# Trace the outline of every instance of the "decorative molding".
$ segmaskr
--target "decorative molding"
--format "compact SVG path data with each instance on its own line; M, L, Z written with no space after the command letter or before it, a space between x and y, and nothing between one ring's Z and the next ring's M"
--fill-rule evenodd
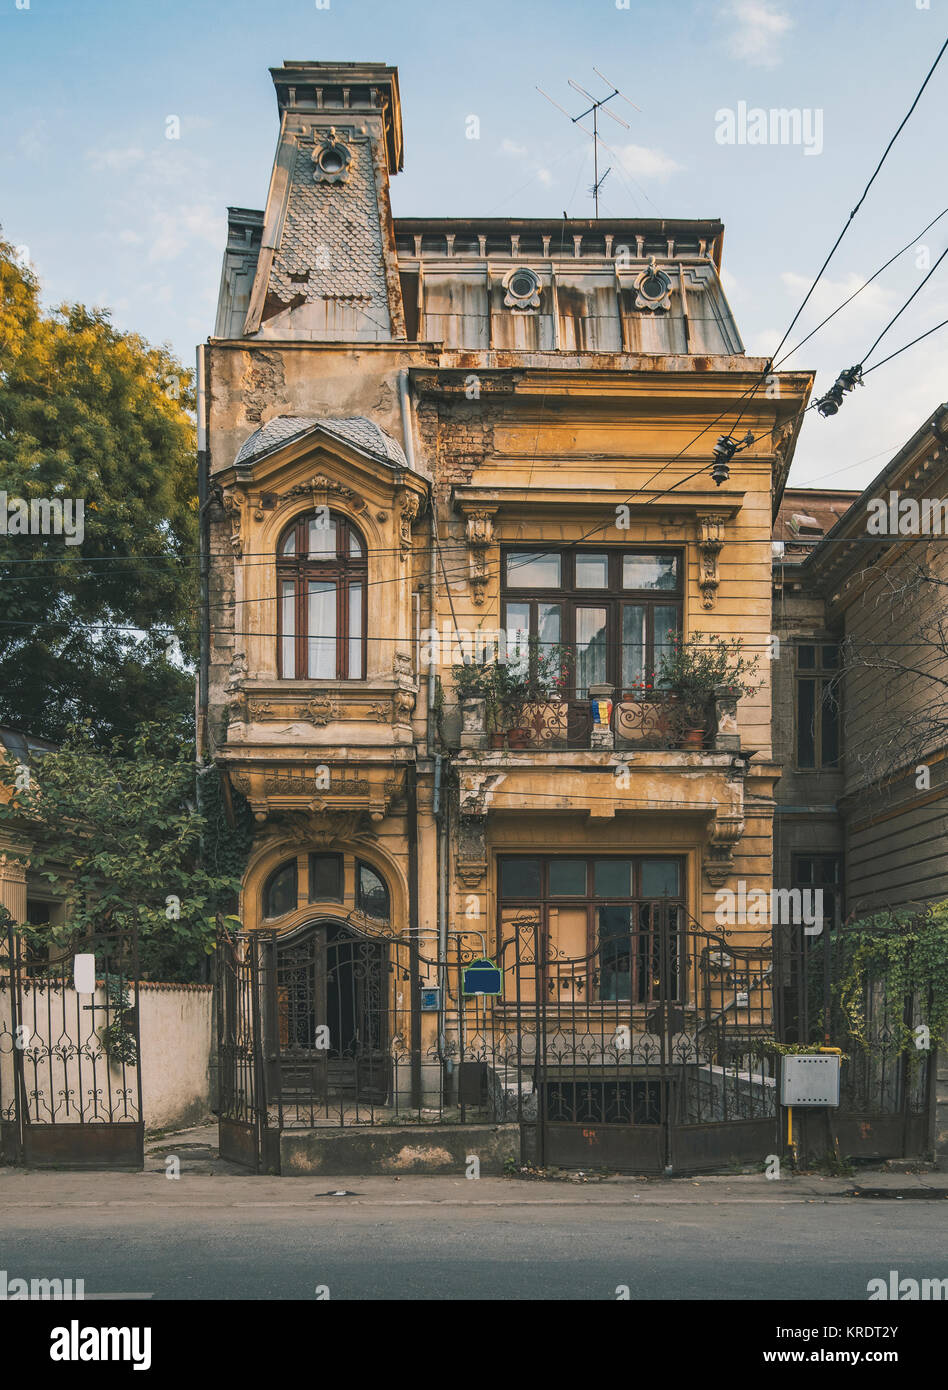
M473 603L477 606L483 606L490 572L487 560L488 549L494 544L494 520L496 509L479 508L466 513L466 539L470 554L470 581Z
M416 492L406 489L400 493L399 532L399 538L402 558L407 559L411 552L412 546L411 526L419 512L419 497Z
M231 528L230 544L235 558L239 559L243 558L242 517L242 501L233 491L228 490L221 493L221 505L230 522Z
M344 184L348 181L353 154L348 145L337 134L335 127L330 127L328 132L322 132L315 145L311 155L314 166L313 182L334 185Z
M704 867L705 876L714 887L720 887L732 873L734 868L733 857L734 848L741 838L745 828L745 823L742 813L716 813L711 824L707 855Z
M456 877L467 888L476 888L486 879L487 871L486 836L485 830L486 822L484 816L463 814L459 817L456 862Z
M724 545L726 514L722 512L697 512L696 517L700 563L699 583L702 593L702 605L707 610L713 609L717 591L720 582L718 572L718 557Z
M361 495L337 481L322 474L317 474L286 491L272 496L272 503L266 510L258 503L254 512L255 521L263 521L267 513L283 503L301 497L309 498L314 506L327 505L331 496L349 506L357 515L367 510L367 503Z

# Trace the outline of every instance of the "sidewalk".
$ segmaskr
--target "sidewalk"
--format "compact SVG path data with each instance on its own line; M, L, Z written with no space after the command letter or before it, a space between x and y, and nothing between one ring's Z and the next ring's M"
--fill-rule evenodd
M466 1207L700 1205L879 1202L948 1200L948 1173L859 1168L852 1176L796 1175L786 1172L776 1181L756 1173L667 1178L572 1173L545 1177L434 1177L419 1175L340 1178L309 1175L302 1177L254 1176L216 1156L216 1126L204 1126L146 1141L146 1169L142 1173L53 1171L0 1168L0 1198L7 1210L28 1207L194 1206L227 1208L311 1206L315 1202L377 1207L419 1205ZM167 1178L167 1158L179 1159L180 1178Z

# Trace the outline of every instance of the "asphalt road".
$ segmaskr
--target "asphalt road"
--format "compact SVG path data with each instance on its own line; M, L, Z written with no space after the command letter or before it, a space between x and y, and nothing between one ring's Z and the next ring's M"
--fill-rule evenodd
M334 1179L294 1180L280 1190L227 1187L208 1193L149 1189L145 1198L120 1188L117 1201L84 1200L81 1191L65 1201L3 1202L0 1214L0 1266L12 1277L83 1277L88 1296L141 1294L158 1299L313 1300L321 1295L334 1300L616 1300L618 1287L628 1285L630 1299L867 1300L867 1282L897 1269L900 1277L929 1278L948 1276L945 1203L922 1201L714 1201L644 1202L627 1193L559 1191L554 1201L525 1184L515 1198L479 1202L466 1183L436 1199L413 1197L407 1185L389 1199L318 1196L337 1185Z

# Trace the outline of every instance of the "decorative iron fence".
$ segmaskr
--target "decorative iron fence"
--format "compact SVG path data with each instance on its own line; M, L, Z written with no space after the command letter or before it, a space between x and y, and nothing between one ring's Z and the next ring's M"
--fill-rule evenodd
M484 946L455 934L445 960L425 952L426 942L368 935L353 922L319 922L283 935L268 930L221 937L217 975L222 1152L240 1162L276 1171L280 1132L290 1129L333 1129L382 1124L520 1124L523 1158L536 1162L601 1163L637 1171L696 1171L735 1157L762 1159L773 1149L776 1131L776 1078L755 1040L772 1029L770 950L734 934L703 932L672 907L620 939L612 936L581 957L570 957L543 939L538 918L526 912L506 925L495 957L503 992L497 996L464 994L465 972Z
M604 749L654 751L683 749L698 750L713 745L718 724L715 701L699 716L671 692L653 691L644 696L576 700L564 698L532 699L522 703L501 705L488 717L485 701L473 699L441 707L441 730L447 746L539 752L553 752L563 750Z
M842 1053L839 1109L801 1117L800 1145L813 1156L835 1150L852 1157L883 1158L920 1155L931 1148L937 1039L928 1048L905 1047L906 1039L926 1019L928 999L899 985L896 967L877 958L865 968L856 991L846 977L845 965L854 928L842 923L816 936L806 936L799 928L775 927L776 1033L782 1043L840 1047ZM931 916L923 911L916 920L916 925ZM900 928L876 929L896 935Z
M14 928L7 928L0 952L0 1147L6 1160L38 1166L143 1166L144 1132L141 1089L137 942L132 932L101 933L72 943L68 948L37 948ZM76 954L92 954L95 962L95 993L79 994L73 985L73 962Z

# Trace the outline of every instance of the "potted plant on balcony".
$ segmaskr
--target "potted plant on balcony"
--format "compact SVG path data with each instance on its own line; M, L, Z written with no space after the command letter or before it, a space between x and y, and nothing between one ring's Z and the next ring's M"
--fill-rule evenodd
M524 718L530 707L559 703L564 699L572 667L572 655L568 649L558 644L541 645L537 638L531 638L526 647L519 650L515 659L496 667L495 687L498 711L504 726L509 748L527 747L531 731Z
M715 635L696 634L684 641L679 632L671 631L668 635L668 647L661 656L658 684L677 696L680 702L683 729L682 746L687 749L701 749L707 732L709 706L717 688L723 687L731 694L739 697L753 694L757 688L746 678L756 673L757 659L744 655L742 638L729 639Z
M498 666L496 662L479 662L473 660L452 666L452 677L458 701L462 707L468 702L484 701L484 726L492 747L502 747L504 735L498 724Z

